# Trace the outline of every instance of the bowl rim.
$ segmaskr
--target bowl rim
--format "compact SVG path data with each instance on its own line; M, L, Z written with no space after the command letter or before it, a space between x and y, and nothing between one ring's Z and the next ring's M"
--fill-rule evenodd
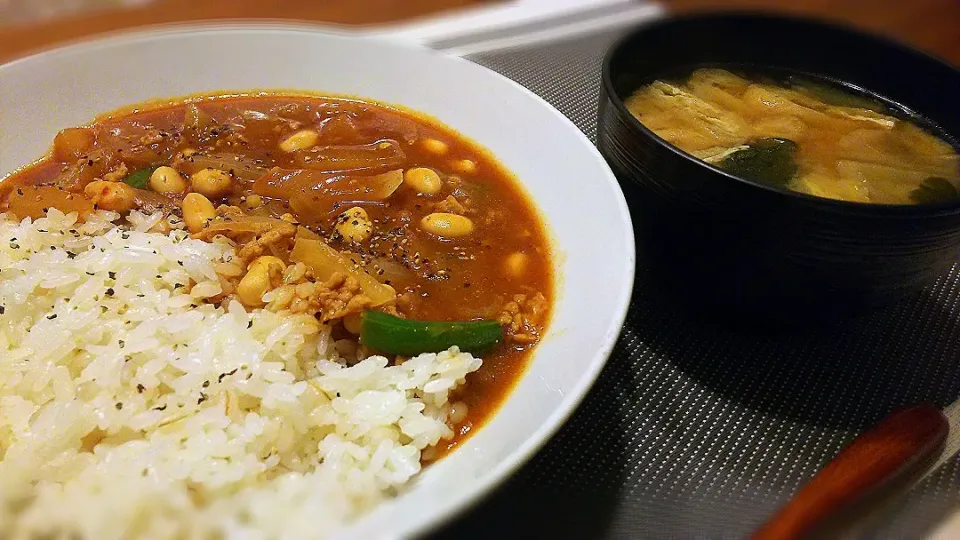
M625 196L609 164L599 150L576 124L544 99L517 82L493 70L464 58L432 49L422 44L403 41L332 26L282 20L239 20L235 21L195 21L147 26L126 30L111 31L85 39L75 40L0 64L0 77L10 68L53 57L81 53L95 53L134 42L197 34L264 33L316 34L340 39L372 42L418 54L427 54L465 65L505 84L534 101L571 130L570 136L576 138L584 152L593 159L604 174L594 181L605 183L612 193L611 208L618 213L623 245L619 247L625 270L615 287L620 293L610 309L611 322L594 348L594 354L587 359L573 389L566 394L553 412L510 453L473 482L473 487L456 497L447 499L424 518L417 520L406 529L390 532L390 537L405 537L422 535L439 528L456 517L465 513L488 497L494 489L502 485L550 441L576 411L598 379L623 331L633 294L636 269L635 233ZM341 534L346 534L375 511L376 506L350 525ZM482 147L486 147L483 141L475 140ZM562 287L563 279L556 285ZM548 228L549 237L554 233ZM539 353L535 349L533 359Z
M786 189L780 189L733 175L684 151L662 138L632 115L615 89L611 64L615 58L625 53L627 44L646 32L694 22L713 22L719 24L726 20L789 22L806 24L824 29L847 34L854 39L869 41L898 49L923 61L938 64L952 71L960 78L960 68L935 55L879 33L832 20L818 17L784 14L769 10L711 10L657 19L638 27L619 37L607 50L602 61L601 76L602 97L608 100L616 108L619 117L627 119L625 127L635 135L649 138L659 146L684 160L731 181L762 190L775 197L794 199L828 211L853 211L878 214L882 217L928 217L960 213L960 200L931 204L900 204L860 202L826 198Z

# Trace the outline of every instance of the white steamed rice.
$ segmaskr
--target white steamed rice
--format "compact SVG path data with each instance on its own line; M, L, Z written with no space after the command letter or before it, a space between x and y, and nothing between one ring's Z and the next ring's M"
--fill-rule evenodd
M52 209L44 219L16 222L0 214L0 481L0 538L73 537L102 540L125 538L325 538L404 486L420 469L420 451L453 434L444 421L451 410L447 394L482 362L458 349L421 355L394 367L377 355L365 359L351 342L334 343L327 328L310 316L245 309L237 302L222 309L199 301L221 292L214 269L235 254L230 244L195 241L180 229L166 234L147 232L161 217L134 214L126 231L111 224L116 215L102 212L83 223Z

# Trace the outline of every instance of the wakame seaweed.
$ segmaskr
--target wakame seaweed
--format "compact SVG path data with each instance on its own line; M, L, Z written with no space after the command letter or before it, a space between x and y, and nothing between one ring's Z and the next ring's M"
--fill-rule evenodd
M797 144L789 139L779 138L762 138L750 142L747 147L732 153L722 160L718 166L729 173L742 178L775 187L786 188L790 181L797 175L798 167L795 158Z
M939 177L930 177L923 181L920 186L910 192L909 196L913 202L921 204L933 204L942 203L960 200L960 192L954 184L945 178Z

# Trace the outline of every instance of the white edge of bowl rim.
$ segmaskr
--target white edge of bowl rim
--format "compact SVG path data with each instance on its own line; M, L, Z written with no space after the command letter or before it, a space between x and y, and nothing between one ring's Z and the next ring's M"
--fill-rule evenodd
M138 27L130 30L116 30L72 41L0 64L0 74L7 68L51 56L89 51L119 45L125 42L199 32L263 31L268 32L289 31L301 33L331 34L343 38L375 41L401 48L440 55L485 71L537 101L570 127L586 148L606 171L606 183L611 187L622 222L626 224L625 246L620 246L626 256L627 271L618 287L622 290L614 314L613 322L617 323L607 331L575 388L561 401L561 405L512 453L475 482L475 486L467 496L447 500L442 506L436 507L430 517L401 534L408 537L421 535L437 530L484 500L498 487L511 477L551 440L578 408L596 382L609 359L624 326L632 297L636 268L635 234L625 197L614 174L598 149L572 121L541 97L515 81L493 70L464 58L434 50L422 44L355 32L335 26L273 20L241 21L199 21Z

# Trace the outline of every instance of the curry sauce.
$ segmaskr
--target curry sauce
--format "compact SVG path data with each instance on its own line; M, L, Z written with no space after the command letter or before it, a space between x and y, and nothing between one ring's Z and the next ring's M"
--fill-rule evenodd
M93 210L162 212L183 221L195 238L228 237L236 243L244 272L220 278L226 290L218 302L237 297L249 308L308 311L333 327L334 338L357 341L362 310L379 310L405 319L429 321L499 321L504 339L482 354L483 364L455 398L466 405L466 415L454 415L456 436L425 459L436 458L489 418L512 388L548 323L553 298L551 252L538 212L513 177L485 151L429 118L386 106L352 99L269 94L204 98L105 116L89 126L62 130L49 157L8 177L1 185L3 210L19 217L38 217L51 207L83 214ZM338 261L340 272L323 272L296 251L310 245Z

